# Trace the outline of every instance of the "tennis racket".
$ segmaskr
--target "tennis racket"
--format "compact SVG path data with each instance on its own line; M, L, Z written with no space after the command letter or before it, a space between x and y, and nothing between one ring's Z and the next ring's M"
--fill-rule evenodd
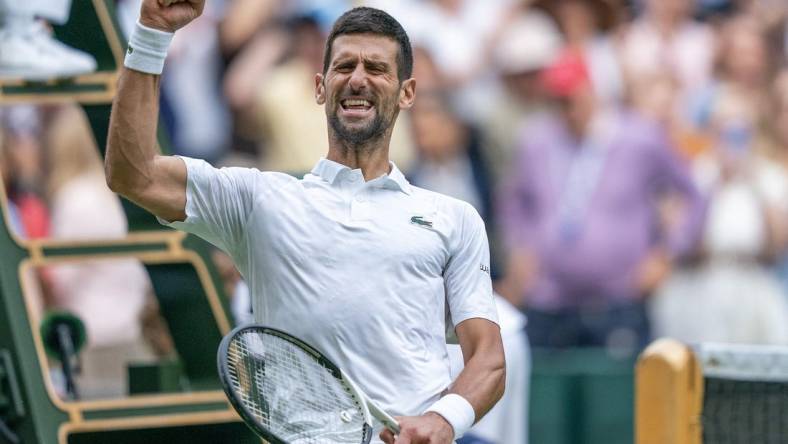
M247 325L236 328L223 338L218 351L218 370L223 387L231 403L241 417L258 435L272 444L368 444L373 433L373 417L396 434L400 432L397 421L370 401L352 380L319 351L302 341L280 330L258 325Z

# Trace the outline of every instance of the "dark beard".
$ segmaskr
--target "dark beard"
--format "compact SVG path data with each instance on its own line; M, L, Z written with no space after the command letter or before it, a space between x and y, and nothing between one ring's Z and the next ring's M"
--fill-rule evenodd
M381 114L377 113L372 122L360 129L351 129L342 124L336 112L329 117L329 123L341 142L350 147L360 147L365 145L369 142L381 138L384 134L390 125L388 123Z

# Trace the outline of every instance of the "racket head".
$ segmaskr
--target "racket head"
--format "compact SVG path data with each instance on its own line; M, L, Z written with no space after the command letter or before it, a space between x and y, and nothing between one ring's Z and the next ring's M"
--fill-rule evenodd
M314 347L283 331L262 325L246 325L235 328L222 339L217 355L218 371L223 388L230 402L247 425L257 434L271 444L353 443L369 444L373 433L372 420L364 398L350 381L345 379L340 368Z

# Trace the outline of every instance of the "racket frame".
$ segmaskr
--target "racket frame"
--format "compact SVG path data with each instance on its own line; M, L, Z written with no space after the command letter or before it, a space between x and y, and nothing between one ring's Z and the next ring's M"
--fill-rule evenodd
M390 415L384 411L365 395L354 381L350 378L335 364L322 353L309 344L279 329L257 324L246 324L235 328L222 339L217 354L217 362L219 377L223 388L231 404L242 419L256 433L271 444L290 444L279 437L262 425L240 400L230 382L228 359L229 348L233 339L245 330L253 330L273 335L297 346L311 355L327 370L336 378L343 382L353 397L357 400L363 415L365 425L362 444L366 444L370 442L373 430L372 423L373 416L394 433L399 434L399 427L397 421Z

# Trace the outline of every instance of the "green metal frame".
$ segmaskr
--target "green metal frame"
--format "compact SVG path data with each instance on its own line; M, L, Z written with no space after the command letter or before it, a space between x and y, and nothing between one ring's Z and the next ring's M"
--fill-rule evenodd
M0 219L0 408L0 417L10 425L25 444L88 443L136 443L161 442L164 436L169 443L232 442L259 442L234 414L220 391L215 365L216 348L227 325L229 311L217 270L212 265L209 245L196 237L188 236L173 240L173 231L159 225L151 214L125 200L123 204L132 234L161 233L137 242L127 240L65 243L23 241L11 233L4 201L0 203L3 213ZM65 256L91 258L127 256L163 257L176 250L181 260L145 262L155 288L160 294L164 315L173 333L185 375L190 381L192 389L212 391L151 396L85 404L84 408L62 408L71 405L50 397L42 367L42 353L29 317L20 277L20 267L24 264L58 261ZM107 139L111 101L124 48L114 18L114 0L73 0L70 20L66 26L54 28L57 37L68 44L93 54L98 63L98 73L69 79L54 79L44 82L0 81L0 104L80 102L89 121L97 144L103 150ZM168 280L176 281L198 302L187 310L178 304ZM191 328L191 343L185 344L183 330ZM195 273L190 261L200 269L202 273ZM166 147L166 138L160 137L160 144ZM210 296L219 303L206 303ZM0 184L0 197L5 198Z

